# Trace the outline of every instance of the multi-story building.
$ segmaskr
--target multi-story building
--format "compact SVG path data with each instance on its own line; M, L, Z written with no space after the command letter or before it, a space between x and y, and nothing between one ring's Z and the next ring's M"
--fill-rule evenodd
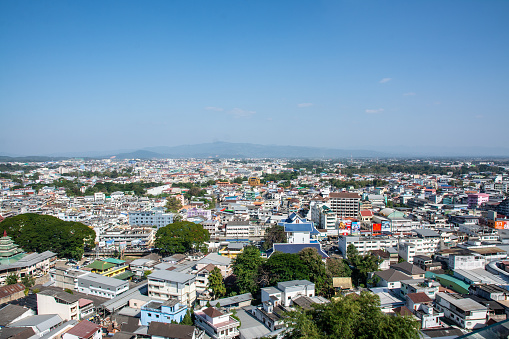
M211 338L218 339L231 339L239 336L239 332L238 327L240 326L240 322L233 318L230 313L220 311L214 307L208 307L206 309L194 312L196 320L195 321L195 325L206 332Z
M79 303L79 298L69 293L62 291L57 291L48 289L37 293L37 311L39 315L48 314L58 314L64 321L73 320L80 320Z
M158 270L148 275L148 296L152 298L163 300L167 300L171 298L175 298L180 302L189 306L190 306L196 301L196 276L174 271Z
M478 193L474 194L468 194L467 202L468 204L468 208L472 209L473 208L477 208L483 204L489 201L489 194L481 193Z
M339 236L338 241L338 245L339 249L343 256L346 256L348 245L353 244L361 255L365 255L374 250L384 250L391 247L397 247L398 243L398 238L392 237L384 237L344 236Z
M486 264L486 260L483 256L479 255L453 254L448 255L448 265L449 269L454 270L460 269L465 270L470 270L479 268L484 269Z
M78 291L87 294L89 294L111 299L125 292L129 289L129 285L128 281L124 281L117 279L108 277L93 273L77 277L78 287Z
M159 208L155 208L151 210L146 210L131 212L129 212L129 224L132 226L157 226L157 228L163 227L169 224L173 223L173 214L169 213L164 213L163 209Z
M169 299L165 302L152 300L141 307L141 314L140 318L142 326L147 326L153 321L167 323L172 323L172 321L179 323L182 321L188 309L187 305L180 304L177 299Z
M487 308L481 304L469 298L464 298L459 295L455 295L439 292L436 296L436 306L440 312L443 312L445 317L458 325L459 327L470 330L484 327L486 322Z
M360 203L361 197L358 193L341 192L336 193L330 193L329 197L330 207L333 212L336 213L339 218L357 218L360 210Z
M261 289L261 297L262 303L271 299L275 299L279 300L279 304L285 306L290 306L293 300L300 296L315 297L315 285L307 280L292 280L294 281L279 282L276 287L269 287Z

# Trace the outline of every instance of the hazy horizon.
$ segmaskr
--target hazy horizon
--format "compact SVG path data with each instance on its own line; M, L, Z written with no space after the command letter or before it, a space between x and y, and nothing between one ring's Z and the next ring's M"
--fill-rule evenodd
M216 141L381 151L403 148L448 150L506 148L509 118L507 103L509 64L509 38L509 1L342 1L172 2L166 1L80 2L23 0L0 2L0 43L0 113L4 126L0 139L0 153L16 155L44 155L57 153L132 150L150 147L207 143Z

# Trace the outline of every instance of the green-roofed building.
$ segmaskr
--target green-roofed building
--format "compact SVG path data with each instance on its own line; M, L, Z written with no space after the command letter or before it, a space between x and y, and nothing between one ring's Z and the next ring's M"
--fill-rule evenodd
M4 231L4 235L0 239L0 265L7 265L15 263L21 259L26 256L26 253L18 247L18 245L14 243L11 237L7 236L6 231Z
M122 265L127 261L115 258L107 258L102 261L107 262L113 264L116 266L118 266Z
M121 280L127 280L133 276L135 274L130 271L126 271L117 275L113 276L113 278Z
M114 264L99 260L97 260L87 266L87 268L91 269L93 273L97 273L100 274L116 266Z
M429 271L425 272L425 278L430 278L439 281L442 286L446 288L451 289L458 293L464 294L468 294L470 285L460 280L449 275L443 274L436 274Z

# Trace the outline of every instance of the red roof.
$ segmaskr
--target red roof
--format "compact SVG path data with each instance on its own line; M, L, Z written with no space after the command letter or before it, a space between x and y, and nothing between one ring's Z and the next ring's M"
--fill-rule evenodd
M432 300L423 292L420 292L416 293L411 293L406 296L413 301L415 303L421 303L432 302Z
M8 296L25 290L25 286L24 285L20 283L15 283L17 284L9 285L8 285L0 287L0 298L3 298Z
M88 339L88 338L92 337L95 332L101 328L101 326L99 325L86 320L83 320L68 331L66 333L74 335L80 338Z
M369 210L361 210L360 213L361 216L364 217L368 217L373 216L373 212Z

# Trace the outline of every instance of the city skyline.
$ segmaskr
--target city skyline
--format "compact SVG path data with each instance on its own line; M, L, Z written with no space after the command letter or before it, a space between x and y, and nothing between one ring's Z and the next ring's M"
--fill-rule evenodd
M173 2L153 1L148 4L129 1L118 3L89 2L81 3L28 1L24 2L1 2L0 7L0 38L3 48L0 58L0 112L4 127L0 140L0 154L39 155L196 144L218 141L385 151L401 147L437 149L444 146L452 149L505 147L507 140L504 128L509 121L505 100L509 87L506 80L509 72L508 22L509 3L504 1L429 1L380 3L375 1L305 2Z

